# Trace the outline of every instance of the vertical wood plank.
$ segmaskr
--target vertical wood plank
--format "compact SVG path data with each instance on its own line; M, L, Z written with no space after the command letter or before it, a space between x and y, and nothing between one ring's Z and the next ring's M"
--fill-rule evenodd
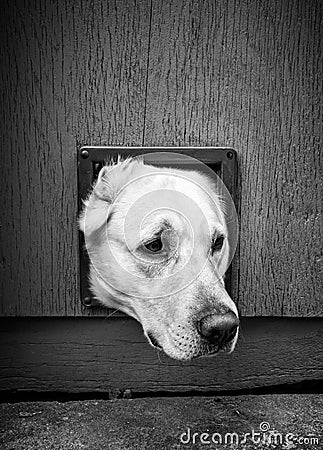
M1 50L0 99L2 114L1 124L2 172L1 188L2 194L1 220L0 311L1 315L82 315L79 294L78 269L76 151L79 146L86 144L106 144L141 145L143 137L143 124L146 82L146 65L150 15L149 1L108 1L43 2L39 0L2 1L0 30Z
M239 271L237 301L243 315L323 316L322 255L322 189L323 185L322 136L322 2L315 0L305 2L301 0L273 0L269 2L228 0L220 1L159 1L153 0L150 50L149 57L145 145L209 145L232 146L238 150L240 162L240 255L236 267Z

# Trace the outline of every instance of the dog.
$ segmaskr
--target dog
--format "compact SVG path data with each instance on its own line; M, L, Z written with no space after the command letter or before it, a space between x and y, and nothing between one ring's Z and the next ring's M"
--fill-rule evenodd
M234 349L238 338L239 318L237 307L226 291L224 285L224 275L229 263L229 250L228 233L225 217L225 207L213 181L206 175L198 171L149 165L139 157L123 159L119 157L116 161L109 161L101 170L79 216L79 229L84 233L86 249L90 258L89 278L91 289L97 299L105 306L118 309L133 317L141 323L145 335L152 346L163 351L171 358L183 361L198 357L213 355L221 350L230 354Z

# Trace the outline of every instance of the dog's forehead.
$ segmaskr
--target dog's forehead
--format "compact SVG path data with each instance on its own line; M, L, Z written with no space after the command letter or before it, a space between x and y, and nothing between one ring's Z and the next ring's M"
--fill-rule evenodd
M219 200L210 181L205 177L197 172L164 168L148 167L140 167L140 172L132 177L121 190L116 200L114 207L118 221L122 218L129 228L144 229L148 234L150 230L156 229L168 220L178 232L184 232L188 224L194 231L198 230L207 235L215 228L221 229L225 226Z

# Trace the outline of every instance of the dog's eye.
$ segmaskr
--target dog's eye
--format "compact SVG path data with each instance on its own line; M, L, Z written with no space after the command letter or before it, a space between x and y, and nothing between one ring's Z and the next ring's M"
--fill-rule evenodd
M163 244L161 238L158 238L154 240L149 242L149 243L144 244L145 248L150 251L154 253L158 252L163 249Z
M214 241L213 239L212 245L212 249L211 247L212 254L216 251L222 250L220 249L222 248L224 241L224 236L219 235Z

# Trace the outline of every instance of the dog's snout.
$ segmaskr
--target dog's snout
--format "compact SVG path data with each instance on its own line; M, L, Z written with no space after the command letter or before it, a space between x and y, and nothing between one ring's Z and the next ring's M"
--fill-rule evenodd
M234 338L238 328L239 324L239 318L231 311L221 315L215 314L208 315L201 319L198 324L198 331L210 344L217 345L219 348L229 342Z

